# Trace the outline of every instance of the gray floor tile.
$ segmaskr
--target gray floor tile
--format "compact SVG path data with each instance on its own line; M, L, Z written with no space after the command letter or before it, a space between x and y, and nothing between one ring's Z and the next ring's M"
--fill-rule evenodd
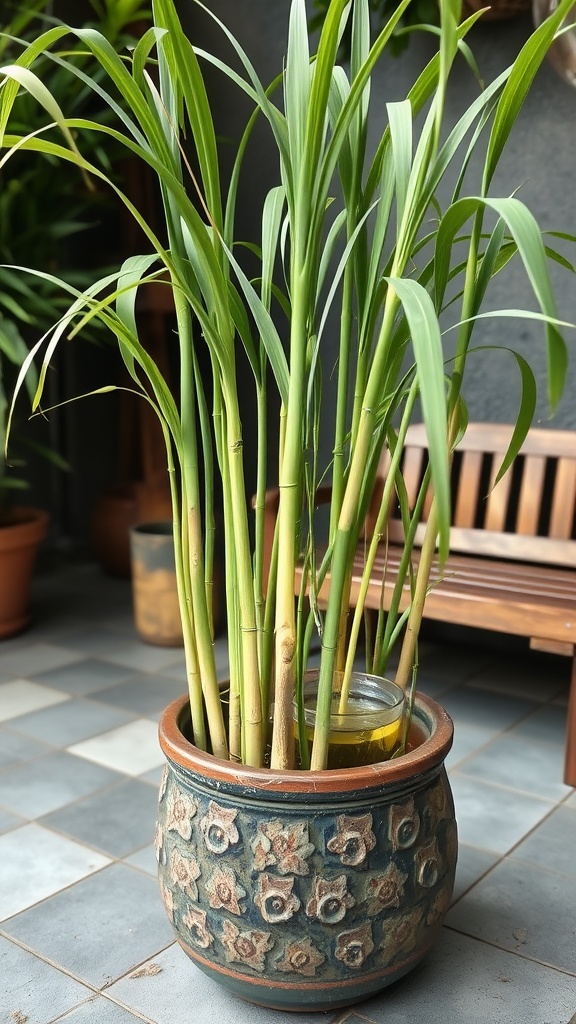
M14 815L8 813L0 809L0 834L7 832L26 823L23 819Z
M562 805L547 818L513 851L512 858L525 860L549 870L576 877L576 804L573 808ZM576 896L575 898L575 914L576 912Z
M510 735L514 737L525 737L539 742L556 743L564 749L566 730L566 709L558 704L549 704L540 708L511 730Z
M515 789L551 800L561 800L571 791L563 783L564 751L559 745L545 745L523 737L515 737L509 733L494 740L474 757L469 758L459 766L459 771L479 779Z
M451 773L450 779L455 801L460 842L501 855L506 853L515 845L540 821L551 811L553 805L547 801L502 788L456 772Z
M121 776L115 771L64 752L59 751L3 771L0 775L0 803L8 810L28 818L39 817L119 780Z
M148 974L140 970L134 975L123 978L109 989L108 993L130 1008L150 1017L159 1024L250 1024L329 1024L336 1014L293 1014L270 1010L248 1003L228 993L223 986L204 975L186 956L178 945L173 945L153 958L147 966L154 965ZM190 1016L192 1004L194 1016Z
M2 672L18 676L29 676L71 664L81 659L82 655L65 647L50 643L32 642L28 641L27 645L11 652L0 652L0 668Z
M35 677L35 682L40 682L55 686L63 691L80 696L90 694L123 681L132 675L132 669L94 658L80 660L67 666L39 673Z
M471 646L463 647L454 644L448 645L438 644L430 647L421 655L418 679L418 685L424 692L428 692L427 687L428 683L433 681L438 682L447 688L451 685L464 682L482 668L489 666L493 660L491 653L484 649Z
M477 727L462 723L458 723L455 727L453 745L446 761L446 768L451 769L457 766L464 760L485 746L493 737L493 731L487 728Z
M457 725L463 724L492 730L496 734L519 722L538 707L537 703L519 698L469 687L460 687L449 690L441 701L443 705Z
M488 668L474 673L467 685L514 696L518 696L537 701L545 702L561 693L566 686L569 678L569 664L567 659L560 657L547 657L537 652L530 652L524 657L512 657L503 655Z
M100 702L77 699L70 699L63 704L15 718L10 721L11 728L39 740L45 740L57 746L67 746L109 730L130 721L135 716L123 709L114 708Z
M450 910L446 922L450 927L507 950L518 951L521 955L576 974L576 889L574 881L514 858L508 858L496 867Z
M109 652L104 659L116 664L131 668L135 671L148 672L162 671L165 667L176 664L180 664L181 654L177 648L162 647L150 645L140 641L126 643L122 646Z
M99 995L82 1004L58 1020L57 1024L135 1024L142 1023L142 1017L136 1017L127 1010L113 1002L105 996Z
M131 776L137 776L163 764L164 758L158 742L157 723L145 718L138 718L116 728L70 746L68 750L77 756Z
M158 865L154 845L150 844L124 858L125 862L141 870L154 877L157 876Z
M139 776L140 780L146 782L155 787L157 791L160 785L164 769L164 765L162 764L144 773Z
M0 721L9 722L15 717L51 706L61 704L69 699L69 695L57 689L39 684L31 680L23 678L14 678L10 681L0 685Z
M0 1024L16 1024L21 1021L31 1024L45 1024L64 1013L91 994L89 989L0 935L0 991L2 995L0 1006Z
M152 787L137 780L130 779L59 810L42 819L43 823L116 857L124 857L153 840L157 810L157 797Z
M2 886L0 890L0 921L8 918L104 867L110 862L106 857L36 824L32 823L0 835L0 862L2 866Z
M446 929L421 968L414 971L375 999L362 1004L358 1009L362 1022L369 1021L378 1024L416 1024L421 1021L427 1024L524 1024L528 1021L538 1024L568 1024L576 1005L576 977L567 976L512 954L502 951Z
M453 901L457 900L469 889L491 868L498 862L498 856L485 850L479 849L460 843L459 848L455 884L454 888Z
M95 698L120 708L128 709L140 716L152 717L156 719L165 707L184 693L186 688L185 676L178 680L162 674L146 675L142 674L108 689L101 693L92 694Z
M112 652L117 648L126 646L126 637L123 632L101 625L86 627L70 633L66 639L66 645L74 650L95 656Z
M11 919L5 926L5 931L82 980L97 987L108 985L145 960L155 955L172 941L173 933L163 908L157 883L140 872L120 864L115 864Z
M0 769L29 760L48 752L52 749L46 742L40 742L37 738L32 744L29 738L11 730L12 724L19 719L10 719L10 728L0 727ZM64 705L58 705L59 711Z

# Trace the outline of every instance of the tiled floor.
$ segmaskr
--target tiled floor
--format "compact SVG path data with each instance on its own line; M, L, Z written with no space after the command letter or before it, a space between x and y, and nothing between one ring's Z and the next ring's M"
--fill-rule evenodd
M142 1020L156 1024L306 1024L314 1021L385 1024L565 1024L576 1021L576 795L561 782L568 663L562 659L510 650L427 640L421 655L421 688L440 699L455 719L456 737L449 763L461 841L456 897L439 942L425 964L377 998L338 1014L292 1016L244 1004L201 975L175 944L158 895L152 842L161 757L155 737L160 709L183 690L181 651L143 646L133 631L129 584L107 578L88 563L40 575L35 585L35 624L25 635L0 644L0 1024L132 1024Z

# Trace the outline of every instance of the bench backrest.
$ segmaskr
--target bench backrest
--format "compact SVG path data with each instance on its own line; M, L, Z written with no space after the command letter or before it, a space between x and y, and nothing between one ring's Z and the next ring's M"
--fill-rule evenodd
M531 429L515 463L494 488L493 484L514 429L509 425L471 422L455 453L452 471L452 509L451 550L536 563L576 567L576 432L535 428ZM403 472L411 505L415 500L427 462L427 442L424 425L410 426L403 463ZM402 525L392 517L389 524L390 539L401 539ZM425 519L431 500L429 494L424 515ZM418 539L422 538L424 528L421 524Z

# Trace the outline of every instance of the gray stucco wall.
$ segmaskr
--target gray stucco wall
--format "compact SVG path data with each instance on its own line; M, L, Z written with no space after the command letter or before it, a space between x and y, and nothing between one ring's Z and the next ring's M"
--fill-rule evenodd
M569 88L547 64L539 72L509 143L491 192L495 195L507 195L521 185L520 196L529 206L544 229L558 229L576 234L576 205L574 201L574 182L576 171L576 91ZM212 6L244 44L263 80L268 81L282 66L289 0L223 0ZM488 352L470 359L465 392L472 418L493 421L514 419L518 396L518 373L515 362L506 353ZM539 383L538 420L550 420L546 391L546 360L542 326L530 321L493 320L484 322L475 332L475 344L516 346L532 365ZM526 16L511 21L487 22L475 27L469 38L485 81L489 81L512 61L531 30L531 19ZM376 96L381 97L382 110L386 101L402 98L429 56L433 45L428 36L417 36L400 58L390 59L376 72ZM510 305L535 307L520 261L515 261L493 284L487 308L495 309ZM263 134L241 206L248 235L251 200L264 192L275 179L273 159ZM478 85L463 60L456 68L448 101L448 122L453 121L478 93ZM576 332L566 332L572 362L566 394L551 424L558 426L576 428L575 384L576 380ZM553 270L560 317L576 322L576 276L554 265ZM237 103L228 103L220 80L215 82L214 88L222 91L219 128L233 144L245 116ZM203 23L187 0L182 0L181 9L193 39L216 39L215 30ZM576 261L576 245L557 244L569 259ZM468 183L468 193L475 194L473 176Z

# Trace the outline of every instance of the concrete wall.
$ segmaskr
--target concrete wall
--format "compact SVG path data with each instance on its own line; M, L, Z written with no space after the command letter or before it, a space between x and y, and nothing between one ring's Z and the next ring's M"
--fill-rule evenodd
M521 185L519 196L529 205L544 229L558 229L576 234L576 205L574 201L574 182L576 171L576 94L547 64L540 70L510 141L493 186L492 195L508 195ZM281 68L289 0L222 0L212 6L241 40L265 82ZM472 418L493 421L513 419L519 392L517 364L509 355L492 351L470 358L465 392ZM548 421L550 413L546 393L546 361L542 327L534 322L502 320L485 321L475 332L475 344L515 346L532 364L538 383L538 420ZM485 81L490 81L513 60L531 30L531 19L526 16L509 21L487 22L475 27L469 38ZM404 54L381 65L375 77L375 89L383 114L385 101L402 98L432 51L433 44L427 35L415 37ZM535 305L520 262L516 261L493 284L486 308ZM241 209L248 234L250 211L274 179L274 159L263 132ZM448 122L454 121L479 92L477 83L462 59L455 71L448 100ZM572 360L568 388L552 423L558 426L576 428L575 384L576 380L576 332L566 334ZM553 270L560 316L576 322L576 276L555 266ZM214 85L222 93L219 127L233 145L243 122L243 113L236 103L229 103L220 79ZM181 9L193 39L216 40L215 30L204 23L187 0L182 0ZM556 243L569 259L576 261L576 245ZM471 174L467 187L469 195L475 193L476 185Z

